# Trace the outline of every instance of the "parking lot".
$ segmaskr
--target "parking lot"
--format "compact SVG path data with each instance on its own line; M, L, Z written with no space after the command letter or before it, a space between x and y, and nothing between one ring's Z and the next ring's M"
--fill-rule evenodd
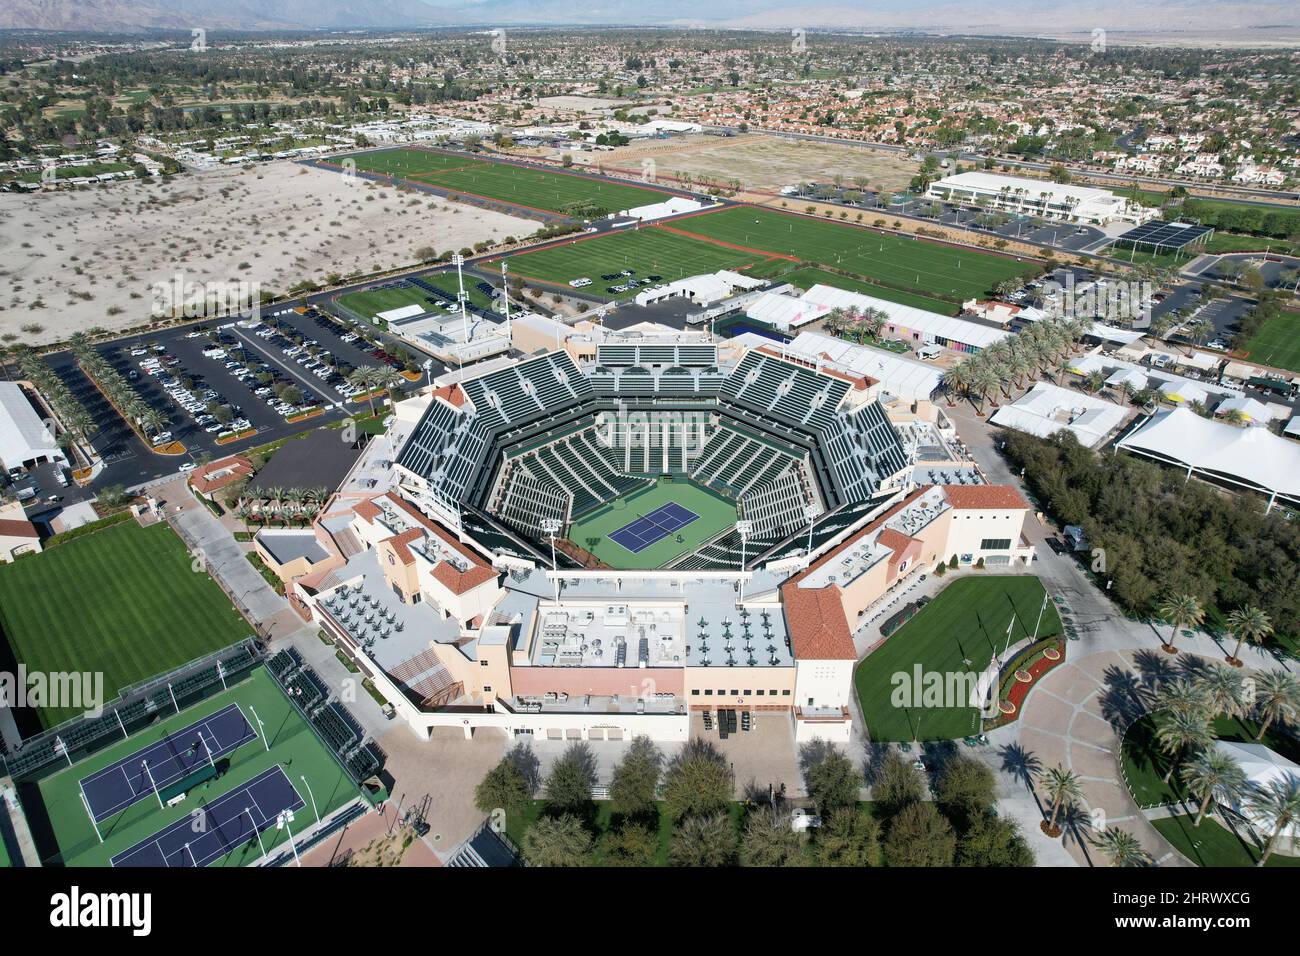
M217 458L346 416L356 408L347 404L343 392L351 391L338 371L329 376L334 385L296 361L297 356L286 356L267 339L252 334L258 331L224 323L207 322L118 340L98 346L98 351L128 381L140 398L165 419L162 441L175 440L185 444L186 456L166 456L155 453L122 419L78 367L70 352L57 353L46 358L95 420L98 430L90 439L106 466L95 487L118 484L130 487L179 471L203 454ZM252 433L232 441L218 442L220 436L249 429ZM287 420L317 408L321 413L292 421Z

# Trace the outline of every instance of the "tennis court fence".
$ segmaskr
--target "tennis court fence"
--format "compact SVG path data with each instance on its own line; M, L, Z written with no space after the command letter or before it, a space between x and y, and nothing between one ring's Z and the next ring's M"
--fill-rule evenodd
M189 662L167 673L121 689L116 700L106 704L101 715L75 717L26 740L17 748L0 759L0 770L18 782L38 780L126 738L162 717L168 717L237 683L263 661L266 652L252 636L242 641Z

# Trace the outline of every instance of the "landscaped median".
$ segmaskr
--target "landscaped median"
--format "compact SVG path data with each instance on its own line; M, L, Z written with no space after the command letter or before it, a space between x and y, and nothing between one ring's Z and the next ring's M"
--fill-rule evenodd
M258 433L256 429L251 428L238 432L224 432L219 434L215 441L216 444L221 445L229 444L251 438Z
M306 411L290 416L285 419L287 423L292 424L307 420L322 415L324 410L318 406Z

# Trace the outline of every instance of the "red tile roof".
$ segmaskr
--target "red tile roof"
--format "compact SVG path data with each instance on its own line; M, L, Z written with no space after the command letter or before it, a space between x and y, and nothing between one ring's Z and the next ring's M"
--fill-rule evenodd
M433 570L433 577L454 593L461 594L497 577L496 573L483 557L460 542L446 530L399 496L389 495L389 499L430 533L436 536L448 547L462 556L470 565L466 571L459 571L446 562L439 562Z
M242 455L233 455L210 463L197 470L191 475L190 484L196 491L205 494L218 490L254 473L254 469L250 460Z
M1029 509L1030 505L1013 485L942 485L943 490L951 505L957 510L1006 510Z
M782 597L786 619L796 660L854 660L857 656L846 616L843 609L840 588L834 584L821 589L801 588L795 580L782 586Z
M37 530L31 522L24 520L0 519L0 537L11 537L35 539L39 537Z

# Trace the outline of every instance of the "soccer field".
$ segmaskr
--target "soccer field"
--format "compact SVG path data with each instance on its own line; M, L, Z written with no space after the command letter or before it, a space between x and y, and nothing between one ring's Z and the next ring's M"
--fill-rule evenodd
M510 257L509 263L511 275L555 283L566 283L575 278L588 277L593 283L589 291L602 296L610 283L601 279L602 275L632 268L639 279L653 274L662 276L665 281L726 269L739 269L760 261L767 257L679 236L657 228L651 227L636 230L602 235Z
M105 697L114 698L120 688L175 668L195 658L248 637L250 628L203 568L197 570L183 543L165 523L142 528L131 520L58 545L47 552L0 567L0 626L15 658L33 672L103 672ZM47 707L40 710L41 721L47 728L79 713L76 708Z
M429 302L430 294L425 290L409 283L403 283L391 288L380 288L345 294L338 297L338 304L367 319L373 319L377 314L414 304L436 314L447 314L447 310L437 304ZM457 281L454 273L420 276L422 280L455 298L458 290ZM480 277L467 274L465 278L465 289L470 305L486 309L491 309L491 300L475 287Z
M735 505L683 478L672 481L661 481L646 489L618 499L574 521L569 538L581 548L592 552L604 564L619 570L660 568L672 560L699 547L704 541L736 525ZM696 514L698 518L639 551L632 552L609 535L669 504L675 504Z
M1028 276L1041 271L1040 266L982 252L930 243L922 239L877 233L858 227L750 207L735 207L673 221L673 227L682 232L830 266L907 289L964 299L989 293L998 282L1016 276Z
M57 853L57 861L70 866L108 866L111 858L181 820L279 764L305 803L291 826L297 836L314 823L313 796L322 818L362 794L355 784L263 668L259 667L245 680L191 708L165 718L133 736L39 782L21 787L28 818L38 821L34 834L48 866L51 853ZM163 740L166 736L235 703L260 734L228 755L229 767L221 777L199 785L180 803L163 809L155 798L140 800L98 824L104 842L100 844L81 797L80 780ZM244 866L259 860L262 851L255 838L236 847L212 866ZM261 833L268 852L288 837L273 825ZM41 808L26 805L39 798Z
M592 203L609 213L662 201L669 195L658 190L602 178L521 166L464 156L413 149L396 150L353 155L358 170L385 174L426 183L442 188L557 213L576 203Z
M816 284L822 284L945 315L955 315L960 308L954 303L867 282L812 267L786 272L775 272L770 276L777 282L788 283L805 290ZM761 267L753 271L757 275L768 275L766 269Z
M1003 652L1011 625L1011 646L1032 635L1045 592L1037 577L1026 575L964 576L955 580L860 663L855 674L855 685L870 739L878 741L948 740L979 732L978 711L972 706L926 707L921 700L898 706L895 700L895 675L905 675L906 686L912 688L914 669L919 663L922 674L977 674L985 671L995 652ZM1061 623L1053 603L1049 600L1038 629L1038 638L1061 634Z
M1292 313L1281 315L1265 322L1256 335L1246 343L1245 348L1249 360L1280 368L1300 372L1300 316Z

